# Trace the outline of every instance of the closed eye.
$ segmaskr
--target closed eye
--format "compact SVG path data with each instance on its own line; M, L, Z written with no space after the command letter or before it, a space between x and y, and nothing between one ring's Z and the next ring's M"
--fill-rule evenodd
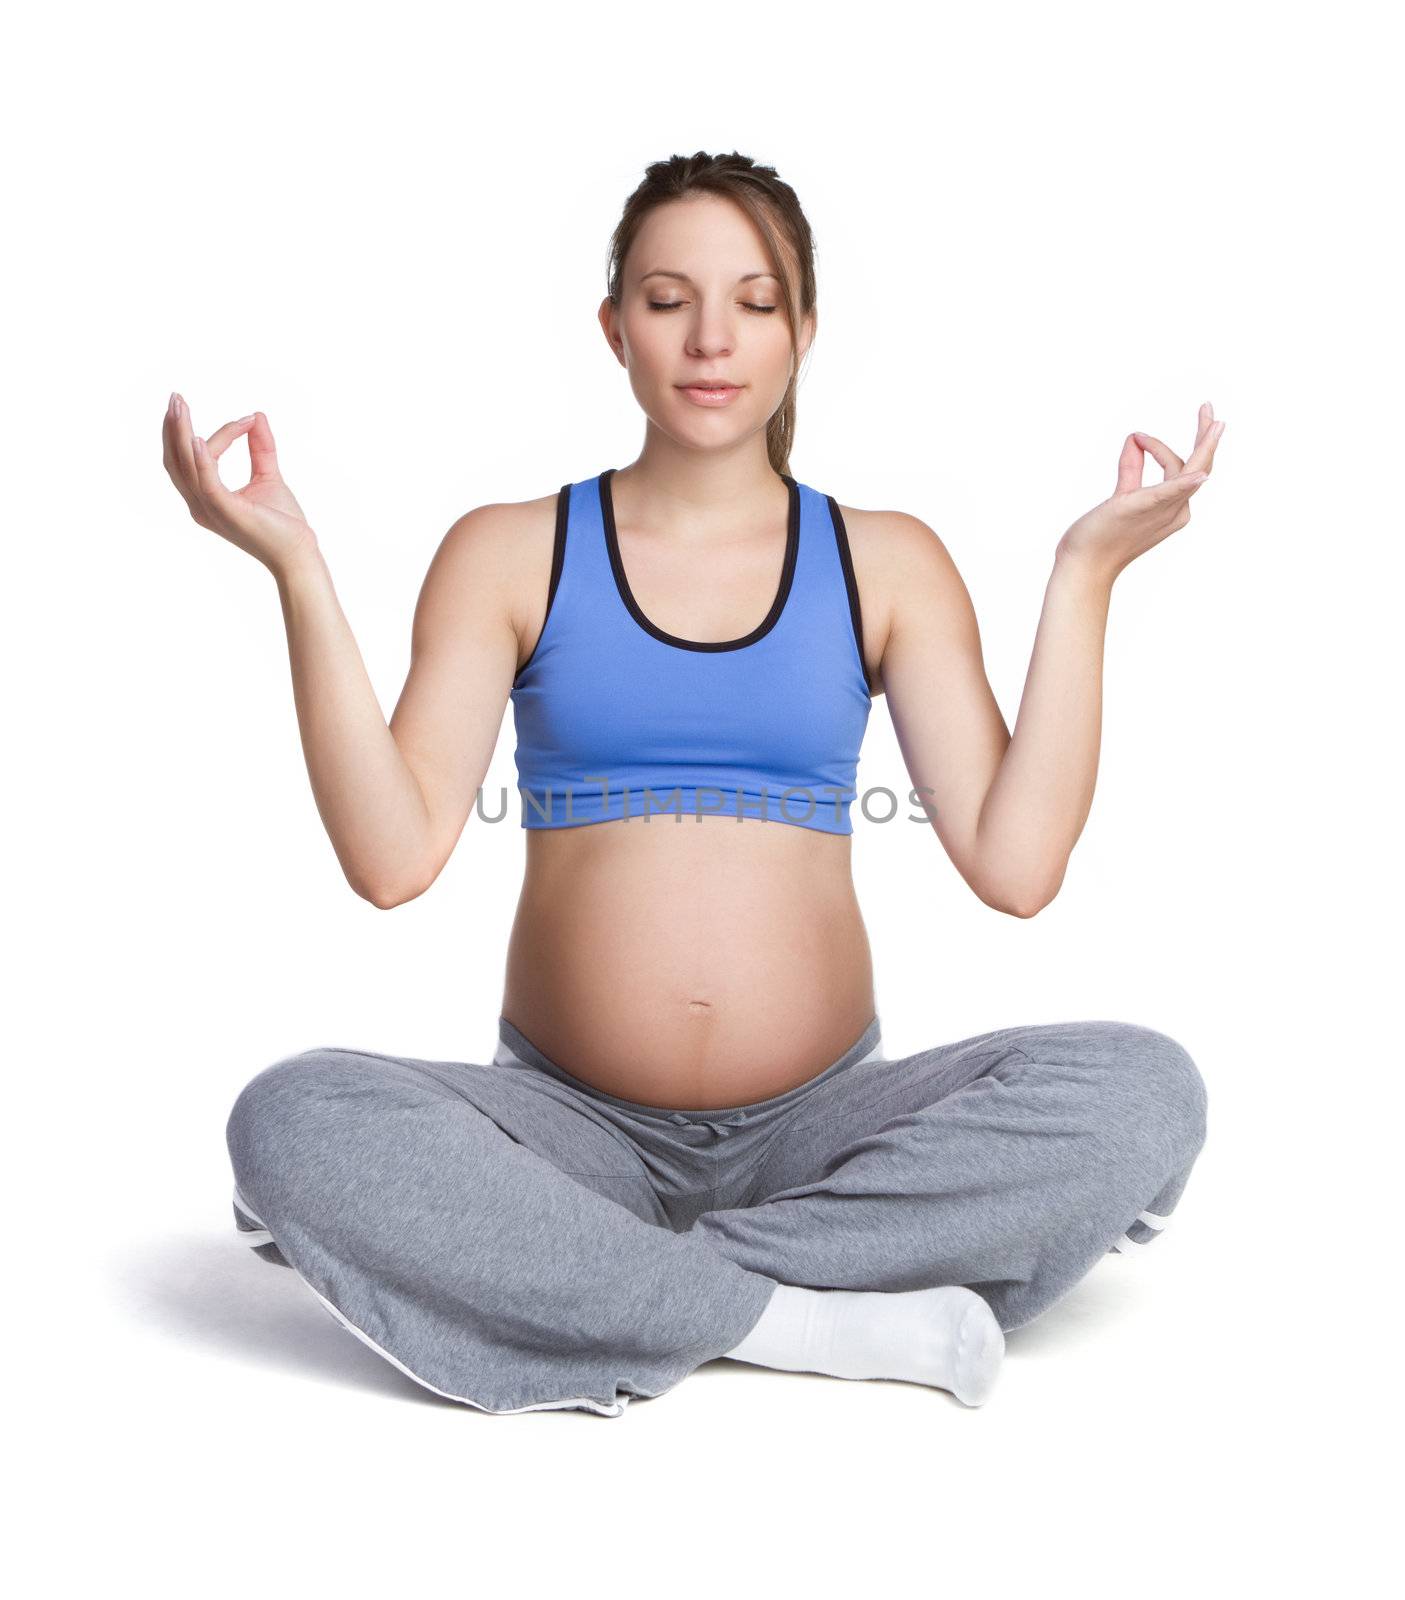
M651 300L647 302L649 309L656 311L667 311L675 309L687 304L687 302L655 302ZM773 313L779 308L774 305L765 305L743 302L743 306L750 311L761 313Z

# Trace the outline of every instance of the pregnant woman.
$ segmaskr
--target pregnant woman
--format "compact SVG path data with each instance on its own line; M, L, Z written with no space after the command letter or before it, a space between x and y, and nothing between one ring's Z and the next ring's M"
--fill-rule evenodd
M269 423L261 411L199 439L177 394L163 424L165 465L195 519L262 561L278 583L307 768L321 815L351 888L380 908L406 903L434 883L477 804L505 710L513 702L526 863L491 1062L425 1060L330 1045L273 1062L242 1088L227 1123L236 1226L263 1257L292 1267L336 1320L428 1389L493 1414L573 1407L614 1416L719 1356L779 1369L930 1385L979 1406L996 1380L1007 1332L1037 1317L1106 1254L1150 1242L1175 1208L1205 1137L1206 1087L1186 1049L1154 1028L1107 1020L1014 1025L891 1060L883 1055L868 944L851 877L853 779L873 695L885 693L913 790L907 798L983 904L1025 918L1054 897L1090 809L1099 751L1102 651L1112 581L1131 561L1186 523L1223 428L1205 405L1189 459L1143 433L1126 438L1115 491L1059 539L1013 738L988 687L970 598L940 538L913 515L853 509L790 475L797 372L817 325L812 235L791 186L745 156L696 154L651 165L616 227L600 324L647 420L638 459L527 502L477 507L452 525L431 563L414 618L412 668L387 725L313 533L279 471ZM220 482L219 457L247 434L253 475L238 491ZM1165 476L1141 485L1148 452Z

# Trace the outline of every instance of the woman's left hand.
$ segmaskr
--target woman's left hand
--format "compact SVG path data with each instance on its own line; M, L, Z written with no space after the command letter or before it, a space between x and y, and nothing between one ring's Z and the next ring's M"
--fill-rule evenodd
M1165 443L1138 431L1128 436L1119 461L1117 486L1112 496L1079 519L1060 538L1057 554L1061 557L1071 556L1086 562L1111 580L1130 562L1188 523L1190 498L1209 475L1224 422L1214 420L1212 405L1207 402L1200 408L1198 430L1191 456L1184 463ZM1163 482L1144 486L1141 480L1147 452L1164 468Z

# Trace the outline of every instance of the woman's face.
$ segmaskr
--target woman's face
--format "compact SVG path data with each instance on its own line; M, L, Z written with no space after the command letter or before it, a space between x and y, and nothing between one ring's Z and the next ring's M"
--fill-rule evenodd
M721 195L699 194L657 206L646 216L623 264L620 307L604 299L599 314L606 336L627 371L635 397L654 425L681 444L699 448L719 447L764 430L785 396L794 358L776 261L770 257L761 234L741 207ZM798 342L802 358L814 334L814 316L807 317ZM722 394L707 394L707 384L730 385Z

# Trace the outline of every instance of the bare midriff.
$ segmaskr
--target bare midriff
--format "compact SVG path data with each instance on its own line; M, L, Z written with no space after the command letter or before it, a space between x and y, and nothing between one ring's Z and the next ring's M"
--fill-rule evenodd
M605 1093L653 1106L687 1110L719 1109L763 1100L809 1080L853 1045L875 1015L871 954L851 875L851 837L773 820L682 813L527 831L526 872L510 939L502 1014L560 1068Z

